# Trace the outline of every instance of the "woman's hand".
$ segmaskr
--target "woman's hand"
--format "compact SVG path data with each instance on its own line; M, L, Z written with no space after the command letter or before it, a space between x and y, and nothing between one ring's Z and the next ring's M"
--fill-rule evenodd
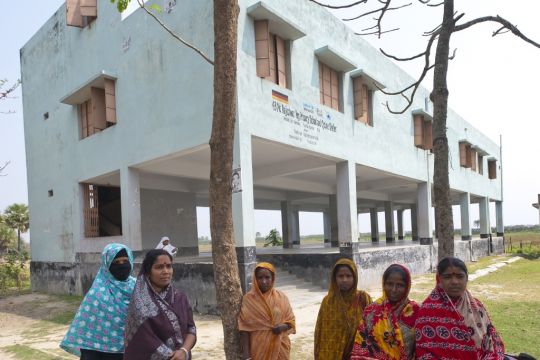
M181 350L176 350L173 354L170 360L185 360L187 359L187 355L185 351Z
M289 330L289 325L284 323L282 324L280 324L272 328L272 332L277 335L278 335L281 333Z

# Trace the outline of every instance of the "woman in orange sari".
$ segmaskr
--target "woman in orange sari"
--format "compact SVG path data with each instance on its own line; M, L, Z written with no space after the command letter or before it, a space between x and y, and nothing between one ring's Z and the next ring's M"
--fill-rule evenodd
M295 318L287 296L280 291L273 288L275 280L275 269L271 263L262 262L257 265L254 271L252 289L244 295L238 320L244 359L261 360L282 360L289 359L291 344L290 346L289 334L295 334Z
M364 308L372 302L371 297L366 292L357 289L358 279L357 269L355 263L348 259L344 258L337 261L331 273L331 282L328 293L322 301L318 316L315 330L314 353L315 360L333 360L348 359L353 346L356 329L362 320L362 315Z

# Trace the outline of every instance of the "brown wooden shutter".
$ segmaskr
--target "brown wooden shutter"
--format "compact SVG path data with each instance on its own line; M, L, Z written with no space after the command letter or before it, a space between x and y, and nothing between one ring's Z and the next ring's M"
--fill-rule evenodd
M83 196L84 206L83 210L84 224L84 231L85 237L99 237L99 210L98 187L95 185L87 184L83 184Z
M285 42L282 38L276 35L275 38L276 57L277 67L277 84L282 87L287 88L287 80L286 73L287 75L286 66L286 59Z
M320 103L323 104L324 104L324 91L323 72L323 65L320 61L318 65L319 71L319 80L320 98Z
M476 150L472 149L471 150L471 155L470 153L471 159L471 169L474 171L476 171L477 165L476 167L477 159L477 154Z
M483 156L479 154L478 157L478 173L481 175L483 175Z
M423 148L426 150L432 150L433 148L433 139L432 122L430 121L424 121L423 126Z
M87 16L85 17L91 18L89 20L95 19L97 16L97 0L80 0L80 9L82 16Z
M254 22L255 28L255 36L256 58L257 76L264 78L269 77L271 73L270 68L270 41L269 24L268 20L258 20Z
M424 119L423 115L422 115L416 114L418 115L414 115L414 144L416 147L423 148L424 144L424 138L423 134L424 130L424 126L423 125Z
M465 167L467 166L466 150L467 144L468 143L462 142L459 143L460 157L460 166Z
M80 129L81 132L80 137L82 139L87 137L88 135L88 117L87 110L88 102L84 102L78 106L79 108Z
M322 68L322 80L321 84L323 105L331 107L332 102L331 93L331 79L330 68L323 63L319 61L319 67Z
M66 0L66 24L69 26L79 27L83 27L84 22L83 20L83 16L81 12L80 0Z
M497 177L496 164L496 160L488 160L488 173L489 179L496 179Z
M100 131L106 128L106 120L105 97L105 93L104 89L92 87L91 89L92 117L93 133Z
M353 91L354 109L354 113L355 119L359 120L362 118L364 111L363 103L362 98L363 85L363 81L361 77L355 77L357 78L353 78Z
M104 79L105 100L106 116L106 122L112 124L116 124L116 114L115 91L115 81L111 79Z
M338 75L337 71L334 70L330 68L330 89L331 103L331 107L336 110L339 111L339 84Z
M469 144L467 144L465 150L466 148L466 155L465 153L466 159L466 165L464 165L468 168L471 168L472 164L471 157L471 145Z

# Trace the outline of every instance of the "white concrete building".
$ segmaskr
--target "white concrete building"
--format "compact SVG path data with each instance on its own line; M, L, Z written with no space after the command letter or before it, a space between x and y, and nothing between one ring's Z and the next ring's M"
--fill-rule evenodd
M101 249L109 242L123 242L136 251L153 248L162 235L170 236L182 255L198 256L196 206L208 206L208 192L213 91L213 67L173 38L139 8L122 15L108 2L82 7L79 0L70 0L52 16L21 50L21 61L32 241L32 276L34 289L62 292L81 292L89 283ZM358 253L358 213L371 213L373 241L392 243L403 239L403 211L410 208L413 240L428 245L433 243L433 224L430 216L433 163L429 90L419 89L413 107L403 115L391 115L382 104L387 101L393 109L403 106L401 98L386 96L377 89L398 90L415 80L324 9L306 0L240 0L238 39L238 109L234 159L242 190L233 194L235 236L241 269L248 273L256 260L254 209L281 209L285 249L299 243L299 211L316 211L324 213L325 241L345 254ZM483 239L490 235L489 202L496 202L498 236L503 235L500 147L450 109L448 124L450 183L454 204L460 205L462 239L471 240L471 216L478 211ZM212 0L201 0L165 7L160 16L173 30L213 58ZM386 213L386 239L379 239L377 212Z

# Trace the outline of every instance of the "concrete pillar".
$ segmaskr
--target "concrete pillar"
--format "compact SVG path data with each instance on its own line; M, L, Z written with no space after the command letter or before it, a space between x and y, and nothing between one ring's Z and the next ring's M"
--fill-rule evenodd
M356 179L356 166L354 162L350 161L344 161L336 164L336 188L338 227L338 237L340 248L340 253L353 259L358 256L358 235L357 212Z
M417 210L418 232L420 244L424 245L433 243L433 226L430 214L431 202L431 189L428 185L428 183L419 183L417 189L417 204L418 208Z
M403 218L403 209L399 209L398 211L397 209L397 213L398 231L398 240L404 240Z
M336 195L329 195L329 204L330 226L330 230L331 238L330 236L331 247L339 247L338 230L338 222L337 203L337 199Z
M256 263L256 248L254 224L254 205L253 182L251 140L250 136L245 136L249 141L243 141L240 145L240 138L237 127L235 134L233 153L233 169L240 168L240 177L242 192L237 192L232 194L232 204L234 232L241 285L244 292L250 289L252 281L251 277Z
M385 224L386 242L394 242L395 240L394 231L394 214L393 216L394 210L393 203L389 201L384 202L385 214Z
M122 231L123 242L133 251L143 250L141 230L141 212L140 189L140 181L139 170L135 168L124 167L120 169L120 185L121 207Z
M460 202L461 224L461 240L471 240L472 236L470 220L470 192L460 194Z
M489 200L487 197L483 197L480 199L479 206L480 228L480 237L483 238L488 238L490 233L491 233L489 217Z
M324 246L326 247L330 247L331 245L331 227L330 214L328 210L324 210L326 211L323 211L323 218L324 238Z
M419 240L418 229L418 218L417 205L413 204L410 209L411 221L411 225L412 241L417 241Z
M282 233L283 243L283 248L293 248L294 230L294 222L292 206L290 201L282 201L281 204Z
M292 243L293 241L293 246L298 247L300 246L300 236L299 217L299 211L297 210L293 210L292 215L293 213L293 236Z
M371 232L371 236L372 242L379 242L379 234L378 217L378 213L377 208L370 208L370 216Z
M502 201L496 201L495 203L496 217L496 228L497 236L504 236L504 229L503 214Z

